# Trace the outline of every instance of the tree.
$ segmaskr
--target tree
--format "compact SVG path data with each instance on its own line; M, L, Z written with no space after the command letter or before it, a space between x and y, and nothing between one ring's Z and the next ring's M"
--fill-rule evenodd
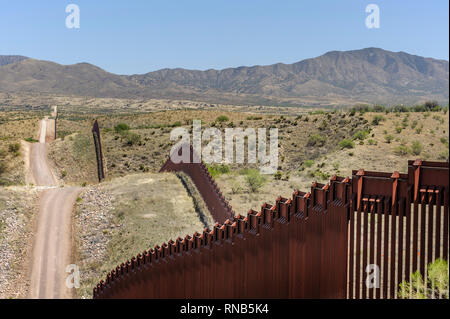
M449 299L449 270L447 261L442 259L438 259L428 265L427 278L426 283L418 270L410 276L410 282L403 281L399 286L399 290L398 294L400 298L409 299Z

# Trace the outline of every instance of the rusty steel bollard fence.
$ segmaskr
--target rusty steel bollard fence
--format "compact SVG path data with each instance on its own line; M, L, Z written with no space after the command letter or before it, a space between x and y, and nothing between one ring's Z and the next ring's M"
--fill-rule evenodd
M236 215L200 233L169 241L142 253L112 270L93 290L93 298L356 298L397 298L398 284L403 280L409 280L411 273L418 270L425 275L428 264L437 258L448 260L449 238L448 234L449 162L408 161L408 174L375 172L361 170L353 171L351 178L333 176L327 184L312 183L310 192L306 193L296 190L290 198L278 197L274 205L265 203L259 212L251 210L246 216ZM365 282L366 270L371 264L379 268L380 283L370 288Z

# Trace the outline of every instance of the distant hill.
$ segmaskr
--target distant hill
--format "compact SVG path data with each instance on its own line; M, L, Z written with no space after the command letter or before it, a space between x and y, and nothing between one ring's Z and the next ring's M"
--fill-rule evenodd
M37 92L101 97L189 99L213 103L263 104L308 105L331 105L361 103L416 103L432 99L448 103L449 95L449 61L426 58L402 52L393 52L375 48L368 48L353 51L332 51L318 57L291 64L278 63L273 65L245 67L201 71L181 69L164 69L139 75L126 76L109 73L91 64L83 63L66 66L50 62L30 59L24 59L8 63L0 67L0 92ZM0 56L0 61L11 61L11 58Z
M27 57L15 55L10 55L4 56L0 55L0 66L2 66L13 63L19 62L23 60L28 59Z

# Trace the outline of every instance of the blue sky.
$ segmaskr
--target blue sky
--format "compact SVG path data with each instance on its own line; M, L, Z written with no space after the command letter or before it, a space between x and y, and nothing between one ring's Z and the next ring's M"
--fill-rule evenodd
M320 55L328 51L358 49L366 47L379 47L394 51L402 51L423 56L449 60L449 2L445 0L424 1L414 0L365 1L359 0L272 1L258 0L178 0L145 0L112 1L98 0L50 0L46 1L0 0L0 55L17 54L64 64L87 62L94 64L110 72L122 74L144 73L158 69L179 67L204 70L211 68L219 69L247 65L265 65L279 62L290 63ZM65 9L72 2L80 7L80 29L67 29L65 25L66 14ZM365 25L366 14L365 9L372 2L380 7L380 29L368 29Z

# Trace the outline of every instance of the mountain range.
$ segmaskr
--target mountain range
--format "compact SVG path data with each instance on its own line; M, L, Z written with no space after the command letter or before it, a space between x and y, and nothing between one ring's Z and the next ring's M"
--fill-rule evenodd
M37 93L97 97L135 98L182 99L215 103L277 105L340 105L360 103L378 103L390 105L398 103L411 104L434 100L448 104L449 94L449 61L423 57L402 52L393 52L377 48L366 48L352 51L332 51L318 57L304 60L291 64L278 63L273 65L230 68L219 70L212 69L203 71L178 68L174 69L164 69L143 74L129 75L119 75L110 73L90 63L80 63L72 65L63 65L52 62L33 59L21 56L0 56L0 92L17 93Z

